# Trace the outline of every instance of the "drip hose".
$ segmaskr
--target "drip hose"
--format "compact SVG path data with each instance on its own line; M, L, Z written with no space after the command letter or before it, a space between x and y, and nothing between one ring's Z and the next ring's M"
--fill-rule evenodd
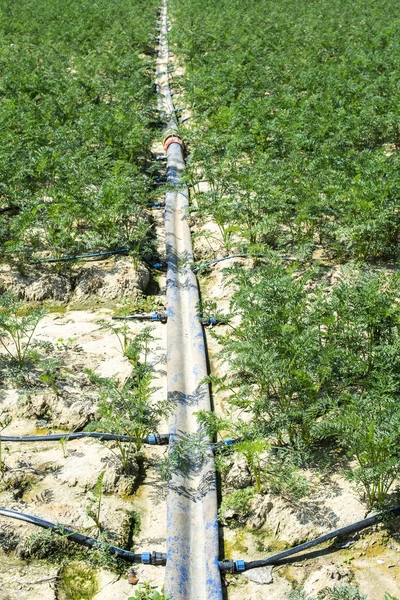
M236 573L269 565L274 565L284 559L330 540L336 537L356 532L371 526L382 520L384 516L389 514L396 515L400 515L400 507L395 507L383 513L378 513L367 518L341 528L332 531L307 542L266 558L253 561L235 560L230 560L220 561L220 571L225 572Z
M128 442L134 439L132 436L97 432L75 432L77 433L54 434L31 436L0 436L0 442L30 442L47 441L72 440L86 438L95 438L104 441L108 441L115 440L123 442ZM157 445L167 444L169 440L169 434L156 434L154 435L150 435L142 439L142 444Z
M125 248L109 251L105 251L101 252L84 254L78 255L70 255L62 257L56 258L47 258L30 261L29 264L48 263L52 263L79 259L86 258L106 256L124 253L128 253L130 249Z
M50 522L39 517L3 508L0 508L0 515L3 516L23 521L45 529L49 529L62 536L65 536L69 540L83 546L95 549L101 547L102 542L97 539L86 536L61 525ZM138 554L111 545L107 546L108 551L112 554L131 562L141 562L144 564L153 564L157 565L166 564L166 554L158 552L145 552Z
M192 269L194 273L196 273L210 266L218 263L223 261L235 258L261 258L270 256L265 254L258 254L254 256L249 255L245 254L236 254L217 259L201 264L197 266ZM296 260L291 257L287 255L281 255L280 258L287 260Z
M29 262L29 264L52 263L88 258L97 257L104 257L118 254L127 253L130 251L127 247L122 249L119 249L110 251L106 251L94 253L83 254L79 255L70 255L62 257L56 258L50 258L34 260ZM152 263L144 259L143 260L150 268L154 268L158 270L162 270L165 268L165 264L161 262L156 263Z
M111 441L115 440L123 442L133 441L131 436L96 432L76 432L78 433L64 434L53 434L30 436L0 436L0 442L42 442L66 440L68 441L77 439L90 438L100 439L102 441ZM165 445L169 443L170 434L154 434L142 439L142 444L155 445ZM227 439L210 445L211 450L216 450L222 447L233 445L243 440L243 438L237 438L235 439Z
M150 315L140 314L121 316L112 316L112 320L138 320L140 321L149 320L153 322L159 321L163 323L166 323L168 319L168 314L164 313L156 313ZM203 319L199 318L200 321L203 326L211 326L223 324L223 322L213 317Z

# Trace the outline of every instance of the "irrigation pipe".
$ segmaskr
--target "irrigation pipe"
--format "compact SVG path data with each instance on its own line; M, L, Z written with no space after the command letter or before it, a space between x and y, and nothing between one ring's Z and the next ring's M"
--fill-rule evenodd
M400 515L400 507L396 507L389 510L385 513L379 513L354 523L332 531L307 542L266 558L253 561L233 560L220 561L220 568L222 572L240 573L244 571L269 565L274 565L284 559L321 544L336 537L341 536L360 531L375 524L383 519L386 514Z
M90 253L78 255L71 255L55 258L56 257L40 259L28 262L32 265L34 264L47 263L54 263L74 260L81 259L97 257L106 257L112 255L127 253L130 251L127 247L122 249L120 249L109 251L105 251L94 253ZM141 259L151 268L154 268L158 270L162 270L165 268L165 264L163 262L153 263L145 259ZM161 207L162 203L158 203Z
M160 321L162 323L167 323L168 319L168 313L155 313L149 315L144 314L140 314L120 316L112 316L112 320L133 320L146 321L146 320L154 322ZM206 326L212 326L224 324L223 322L213 317L208 318L199 318L201 325Z
M86 258L107 256L112 255L124 253L128 253L130 249L125 248L109 251L104 251L95 253L91 253L78 255L70 255L62 257L56 258L47 258L30 261L29 264L50 263L60 262L73 260Z
M0 442L51 442L63 440L72 440L86 438L94 438L103 441L114 441L129 442L133 440L132 436L95 432L79 432L68 434L55 434L24 436L0 436ZM154 434L142 439L142 444L155 445L164 445L169 444L170 434ZM209 445L212 450L216 450L222 447L231 446L243 440L243 438L238 438L234 439L228 439Z
M196 273L210 266L218 263L223 261L235 258L264 258L270 256L266 254L249 255L245 254L236 254L217 259L198 265L192 269L194 273ZM280 258L286 260L297 260L287 255L280 255Z
M45 529L49 529L53 531L58 535L66 537L68 540L89 548L96 549L102 547L103 543L97 539L86 536L71 529L35 516L3 508L0 508L0 515L6 517L26 522ZM112 554L130 562L140 562L144 564L162 565L166 563L166 554L158 552L143 552L137 554L112 545L107 545L106 548Z
M0 442L28 442L49 441L72 440L86 438L94 438L99 439L102 441L110 441L114 440L124 442L129 442L135 439L131 436L97 432L77 432L75 433L39 435L31 436L0 436ZM157 445L167 444L169 440L169 434L156 434L154 435L150 435L142 439L142 444Z
M208 387L202 382L208 373L206 360L204 336L197 309L199 296L196 278L189 265L194 261L187 215L189 211L188 190L182 179L182 173L185 168L183 142L179 134L177 119L167 75L165 71L169 70L167 2L163 0L157 69L157 81L161 110L167 123L164 146L167 156L167 179L165 221L166 251L168 263L166 283L168 312L167 331L167 377L168 401L174 404L174 412L171 416L170 431L172 435L180 432L188 434L197 433L199 428L195 412L199 410L210 410L211 406ZM189 477L180 473L173 473L168 485L166 542L167 562L165 577L165 594L177 600L222 600L222 591L218 560L218 534L216 480L213 452L210 447L203 463L191 471ZM168 450L174 454L175 445L172 438Z

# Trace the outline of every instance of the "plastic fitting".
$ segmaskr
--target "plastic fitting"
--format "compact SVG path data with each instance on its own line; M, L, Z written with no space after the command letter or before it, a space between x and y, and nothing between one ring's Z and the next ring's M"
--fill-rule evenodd
M219 568L222 573L232 573L232 575L235 571L235 562L232 560L221 560L223 561L219 561Z
M211 318L201 320L201 324L204 326L211 326L220 324L220 320L219 322L216 318L210 317Z
M151 553L149 552L143 552L141 555L141 562L144 564L151 564Z
M167 564L166 563L167 555L166 553L158 552L153 551L152 553L150 552L143 552L141 555L141 560L142 564L163 565Z
M165 202L152 202L154 203L150 203L146 204L146 207L151 207L158 208L165 207Z
M166 267L166 263L161 262L157 262L150 265L153 268L157 270L164 270Z
M234 560L235 566L235 572L241 572L245 571L246 566L245 565L245 561L240 559L235 561Z
M158 552L153 551L151 557L151 564L156 565L165 565L167 561L167 555L166 553Z

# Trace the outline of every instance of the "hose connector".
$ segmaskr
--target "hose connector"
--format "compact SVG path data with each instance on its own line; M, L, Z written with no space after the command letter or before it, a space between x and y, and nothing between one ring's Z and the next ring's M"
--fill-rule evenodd
M156 565L165 565L167 561L167 554L165 553L152 551L151 562L151 564Z
M217 319L213 317L209 317L211 318L203 319L201 320L201 324L204 326L212 326L221 324L221 322Z
M168 316L166 313L155 313L150 315L142 314L131 315L121 316L112 316L112 320L131 320L148 321L166 323Z
M146 204L146 207L159 208L165 207L165 202L152 202L154 203L150 203Z
M235 561L231 560L221 560L223 561L219 561L219 568L221 573L232 573L232 575L235 571Z
M142 564L161 565L166 565L167 555L168 554L154 551L152 553L150 552L145 552L141 553L141 560Z
M235 572L241 572L245 571L246 568L245 561L240 559L235 561L234 560L235 568Z

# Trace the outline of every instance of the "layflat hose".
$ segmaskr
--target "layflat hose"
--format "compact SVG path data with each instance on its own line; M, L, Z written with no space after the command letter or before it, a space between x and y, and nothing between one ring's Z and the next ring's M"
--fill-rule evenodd
M68 540L89 548L95 549L102 546L102 542L94 538L89 537L58 524L46 520L39 517L7 509L0 507L0 515L29 523L45 529L50 529L61 536L65 536ZM147 552L137 554L112 545L107 545L106 548L112 554L130 562L141 562L145 564L165 564L166 556L164 553L154 552L153 553Z
M159 94L163 101L161 109L167 120L167 135L163 143L167 153L167 176L168 190L166 194L165 227L168 265L167 276L167 298L168 310L167 333L167 377L168 401L176 407L170 425L170 431L175 440L170 443L170 453L174 453L174 445L182 434L197 434L199 428L195 414L198 410L211 410L208 386L202 382L207 375L204 334L197 313L199 297L196 278L190 267L193 257L188 220L188 191L181 181L181 174L184 168L183 144L179 134L167 73L168 67L167 14L166 4L164 0L161 18L161 30L157 71ZM222 592L218 561L218 536L216 478L211 447L201 464L197 465L193 456L194 465L187 476L180 473L173 473L168 485L167 508L167 564L165 580L165 594L176 600L222 600Z

